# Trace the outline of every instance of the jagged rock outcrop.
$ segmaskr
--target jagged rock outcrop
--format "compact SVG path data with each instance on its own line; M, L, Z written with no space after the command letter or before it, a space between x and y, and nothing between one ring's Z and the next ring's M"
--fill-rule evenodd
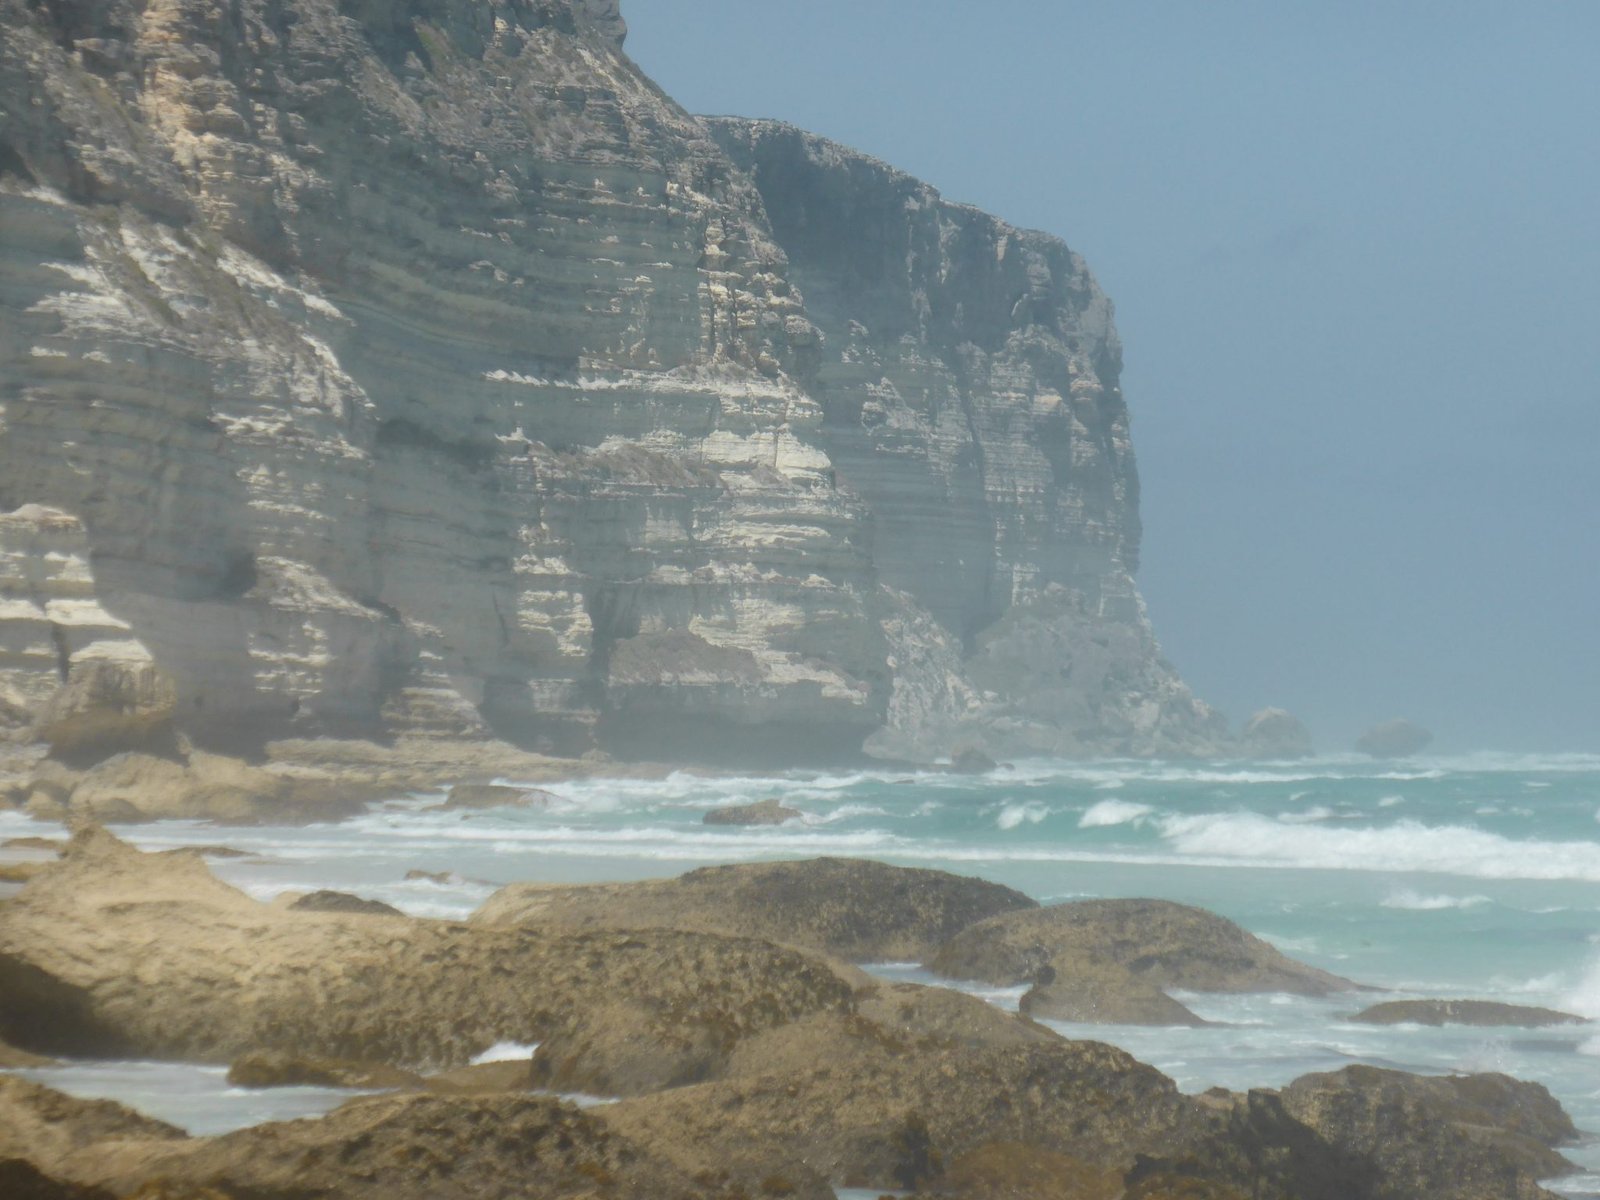
M25 566L0 578L0 712L27 725L84 662L112 652L153 664L177 728L205 750L296 752L309 737L492 743L565 754L786 759L850 754L877 730L881 752L932 758L964 730L998 751L1201 752L1221 729L1160 658L1132 582L1138 543L1137 492L1109 307L1079 258L1052 237L1014 230L861 156L777 126L698 121L679 110L620 51L625 28L614 0L244 0L226 12L187 0L94 0L66 6L0 1L0 513L0 560Z
M809 948L856 962L917 960L928 956L959 931L998 914L1035 909L1037 903L1021 893L993 882L933 870L893 866L868 860L822 858L808 861L740 864L701 868L672 879L589 885L511 884L492 895L471 918L475 923L586 928L681 928L760 938Z
M1023 1011L1035 1017L1078 1022L1184 1025L1202 1023L1194 1013L1167 994L1167 988L1205 992L1283 992L1316 996L1360 987L1350 981L1293 960L1225 918L1194 907L1157 899L1082 901L1006 913L973 924L953 936L929 959L928 968L949 978L978 980L998 985L1033 984L1020 1003Z

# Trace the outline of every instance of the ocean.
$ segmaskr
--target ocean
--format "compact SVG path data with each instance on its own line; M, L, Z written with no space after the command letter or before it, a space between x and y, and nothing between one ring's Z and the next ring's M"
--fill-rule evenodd
M700 865L757 859L852 856L981 876L1019 889L1045 903L1092 897L1157 897L1201 906L1232 919L1298 959L1394 993L1390 996L1177 996L1214 1026L1195 1028L1056 1025L1065 1034L1119 1044L1191 1090L1282 1085L1300 1074L1363 1063L1427 1073L1494 1070L1545 1084L1583 1129L1600 1132L1600 1025L1541 1029L1357 1025L1347 1017L1377 999L1424 997L1482 999L1552 1007L1600 1019L1600 755L1522 756L1484 754L1383 764L1343 757L1291 763L1178 764L1023 760L981 777L886 769L710 777L685 771L657 780L595 779L540 785L558 798L544 807L459 812L429 811L443 793L416 793L339 824L223 829L194 822L115 827L117 834L146 849L225 843L252 856L212 861L218 875L262 900L287 890L335 888L382 900L420 917L464 917L504 882L624 880L676 874ZM326 1110L349 1093L310 1088L254 1093L228 1087L221 1068L97 1061L23 1073L73 1093L114 1097L200 1133ZM804 812L803 820L772 828L706 827L707 809L772 797ZM1550 1185L1572 1196L1600 1195L1600 1140L1567 1149L1584 1173ZM54 832L17 814L0 814L0 838ZM912 963L871 965L883 976L938 983ZM1012 1009L1022 990L966 987ZM445 874L445 879L404 878L409 870Z

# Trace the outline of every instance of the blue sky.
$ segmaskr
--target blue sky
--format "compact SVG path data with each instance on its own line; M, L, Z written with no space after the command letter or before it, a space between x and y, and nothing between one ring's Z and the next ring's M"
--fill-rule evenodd
M1600 3L1303 4L888 0L635 0L624 6L633 58L689 110L783 118L876 155L1012 222L1052 231L1083 253L1117 306L1147 527L1140 581L1165 650L1194 687L1237 721L1265 703L1292 708L1326 750L1345 749L1365 725L1403 713L1432 727L1444 748L1600 749L1600 91Z

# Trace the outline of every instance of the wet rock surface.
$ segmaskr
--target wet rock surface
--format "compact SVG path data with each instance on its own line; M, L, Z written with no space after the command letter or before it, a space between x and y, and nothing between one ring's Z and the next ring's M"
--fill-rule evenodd
M1469 1000L1404 1000L1385 1002L1368 1007L1350 1018L1355 1021L1372 1024L1414 1023L1433 1026L1462 1025L1539 1027L1587 1023L1589 1018L1548 1008Z
M291 1086L312 1086L361 1089L383 1089L413 1086L421 1083L422 1077L414 1073L402 1071L384 1064L335 1059L308 1059L281 1052L264 1051L242 1055L230 1065L227 1080L233 1087L264 1088Z
M1002 986L1033 983L1021 1002L1024 1011L1036 1017L1066 1021L1150 1024L1199 1024L1199 1018L1167 994L1167 988L1207 992L1285 992L1319 996L1359 985L1292 960L1228 920L1196 908L1159 900L1094 900L1015 912L987 919L958 933L928 960L928 968L949 978L978 980Z
M851 961L903 961L925 957L958 931L994 914L1036 908L1035 902L1019 892L983 880L923 869L896 867L866 860L824 858L806 861L746 864L701 868L673 879L624 884L566 885L515 884L499 890L472 916L475 923L593 927L665 927L703 930L763 938L818 950Z
M709 825L740 826L764 826L779 825L804 817L800 811L783 805L774 797L746 805L732 806L709 810L704 816L703 823Z

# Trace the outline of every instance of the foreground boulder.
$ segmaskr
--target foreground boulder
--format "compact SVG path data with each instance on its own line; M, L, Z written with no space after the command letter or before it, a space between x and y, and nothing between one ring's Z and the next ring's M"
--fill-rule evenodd
M1561 1107L1542 1086L1495 1074L1432 1078L1355 1065L1338 1072L1303 1076L1282 1091L1284 1109L1326 1140L1367 1161L1375 1173L1372 1200L1516 1200L1549 1195L1533 1181L1571 1173L1576 1168L1553 1147L1575 1139L1578 1133Z
M1036 903L1021 893L987 881L930 870L896 867L865 860L824 858L806 861L743 864L702 868L673 879L620 884L576 885L513 884L492 895L471 919L476 923L591 928L680 928L762 938L817 950L851 961L917 960L929 955L960 929L997 914L1037 908Z
M1071 1155L1093 1165L1127 1169L1137 1154L1180 1137L1193 1123L1190 1103L1166 1077L1112 1047L1082 1041L984 1048L863 1042L851 1056L816 1058L804 1069L742 1077L625 1100L602 1111L605 1120L640 1144L662 1148L692 1174L718 1163L739 1174L761 1166L786 1175L809 1166L843 1186L885 1189L936 1185L947 1162L966 1150L1000 1138L1026 1142Z
M100 1188L75 1184L59 1178L47 1175L31 1162L20 1158L0 1158L0 1195L10 1200L114 1200L112 1193Z
M28 1051L229 1061L247 1051L274 1050L419 1068L460 1066L498 1042L539 1043L535 1071L571 1090L624 1094L715 1076L743 1039L810 1014L850 1011L867 978L814 955L749 939L670 930L515 929L349 913L297 912L262 904L213 878L198 855L143 855L101 830L77 833L64 856L8 903L0 932L0 966L30 980L31 992L11 1002L1 1034Z
M0 1160L14 1158L29 1161L38 1171L52 1176L80 1163L94 1145L115 1142L166 1143L184 1139L183 1130L145 1116L113 1101L80 1099L27 1080L0 1074Z
M967 927L943 946L927 961L929 969L948 978L975 980L1001 986L1034 985L1022 1000L1022 1010L1033 1017L1078 1022L1153 1024L1201 1024L1200 1018L1167 994L1167 988L1204 992L1286 992L1305 995L1322 995L1359 986L1332 974L1296 962L1228 920L1196 908L1157 899L1084 901L1004 914Z
M1587 1023L1589 1018L1547 1008L1470 1000L1404 1000L1379 1003L1349 1018L1357 1022L1382 1025L1412 1023L1432 1026L1455 1025L1538 1027Z
M726 1194L716 1180L694 1181L656 1154L643 1150L588 1114L548 1097L508 1095L449 1097L415 1094L358 1099L319 1119L267 1124L216 1137L192 1138L159 1129L138 1140L85 1137L97 1130L74 1130L82 1148L69 1160L53 1164L67 1178L106 1185L113 1193L159 1200L306 1200L309 1196L343 1200L438 1200L442 1197L470 1197L474 1200L522 1200L527 1197L651 1197L713 1200ZM820 1180L803 1174L811 1188L793 1193L800 1200L825 1200Z
M796 1071L740 1077L625 1100L601 1111L603 1118L641 1145L658 1148L691 1174L717 1163L736 1173L817 1169L837 1185L1011 1200L1065 1196L1080 1200L1470 1200L1550 1198L1534 1181L1574 1169L1552 1146L1572 1136L1570 1124L1541 1088L1491 1075L1434 1080L1362 1069L1308 1077L1283 1090L1184 1096L1166 1078L1113 1048L1086 1041L998 1047L864 1045L847 1057L828 1056ZM1463 1171L1452 1176L1448 1148L1463 1142Z

